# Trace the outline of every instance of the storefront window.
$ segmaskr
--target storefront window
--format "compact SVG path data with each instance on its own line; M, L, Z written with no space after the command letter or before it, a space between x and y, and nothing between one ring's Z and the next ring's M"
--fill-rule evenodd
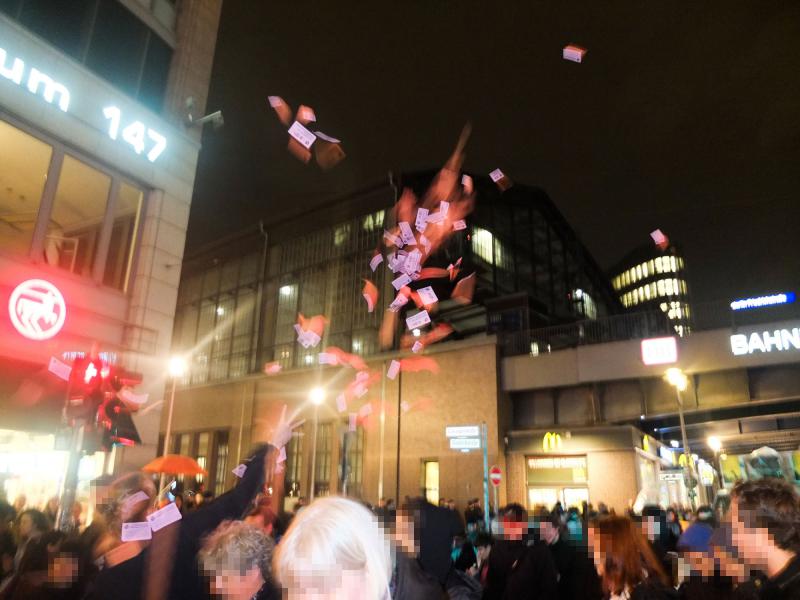
M53 206L48 223L44 254L47 263L84 276L90 277L103 224L111 183L111 178L70 156L65 156Z
M25 255L29 252L52 153L52 147L0 120L0 250L8 251L16 254Z
M126 291L128 285L131 266L135 248L135 235L138 227L144 194L142 190L123 182L120 187L114 211L114 216L103 281L105 285Z

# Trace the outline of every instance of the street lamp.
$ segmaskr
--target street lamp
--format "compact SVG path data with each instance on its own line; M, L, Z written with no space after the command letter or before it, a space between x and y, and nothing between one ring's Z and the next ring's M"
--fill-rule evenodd
M715 460L716 466L719 470L719 483L721 488L724 488L724 484L722 464L719 454L722 448L722 442L719 437L713 436L709 436L707 439L707 443L709 447L714 453Z
M187 369L186 360L181 356L172 356L169 362L168 371L172 379L172 383L168 413L168 418L165 433L163 450L162 455L168 454L171 433L173 413L177 380L184 375ZM161 473L159 488L159 497L163 490L165 481L165 473Z
M313 387L309 393L309 400L314 406L313 432L312 439L312 447L310 485L309 500L313 501L315 494L315 476L316 450L318 426L318 414L319 406L325 401L325 390L319 387Z
M667 369L664 377L666 381L676 389L680 425L683 444L683 451L686 458L690 481L690 483L693 478L696 485L697 479L695 476L694 463L688 441L683 410L683 401L680 393L684 391L688 388L688 378L684 372L679 368L673 368ZM690 487L690 499L694 509L695 501L695 484Z

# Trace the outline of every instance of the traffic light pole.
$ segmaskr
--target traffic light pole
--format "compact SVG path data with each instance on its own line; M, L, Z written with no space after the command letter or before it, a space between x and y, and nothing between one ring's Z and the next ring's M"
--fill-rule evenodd
M83 451L83 441L85 428L85 424L83 420L78 420L73 427L73 432L67 467L60 500L56 526L60 530L65 531L69 529L72 510L75 501L78 483L79 466Z

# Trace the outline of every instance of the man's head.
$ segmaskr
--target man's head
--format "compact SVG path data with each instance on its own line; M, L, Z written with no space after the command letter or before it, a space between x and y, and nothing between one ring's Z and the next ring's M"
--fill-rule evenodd
M491 551L492 541L492 537L488 533L482 532L476 536L474 544L479 564L483 564L489 557Z
M781 479L767 478L737 483L732 492L731 515L732 540L740 555L749 565L767 570L770 555L781 550L796 554L800 549L800 498L792 485Z
M511 503L504 508L501 513L503 529L503 538L510 540L521 540L527 532L528 526L528 520L527 511L519 504L515 503Z
M44 514L35 509L27 509L20 514L18 518L18 532L20 539L25 540L33 535L45 532L48 528L48 523Z
M558 541L560 532L561 522L557 514L546 509L541 509L536 516L536 524L540 538L549 545Z
M273 542L264 532L241 521L228 521L223 523L206 538L198 556L203 570L210 580L212 592L216 595L229 600L246 600L254 596L270 576L270 563L272 556Z

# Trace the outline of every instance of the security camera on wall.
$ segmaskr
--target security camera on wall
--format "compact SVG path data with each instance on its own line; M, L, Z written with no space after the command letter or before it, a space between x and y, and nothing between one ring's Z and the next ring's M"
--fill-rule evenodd
M197 126L202 128L207 123L211 123L215 131L224 125L224 118L221 110L209 114L199 118L195 118L193 114L194 105L194 101L193 97L188 97L185 103L187 111L185 119L185 125L188 127L193 127Z

